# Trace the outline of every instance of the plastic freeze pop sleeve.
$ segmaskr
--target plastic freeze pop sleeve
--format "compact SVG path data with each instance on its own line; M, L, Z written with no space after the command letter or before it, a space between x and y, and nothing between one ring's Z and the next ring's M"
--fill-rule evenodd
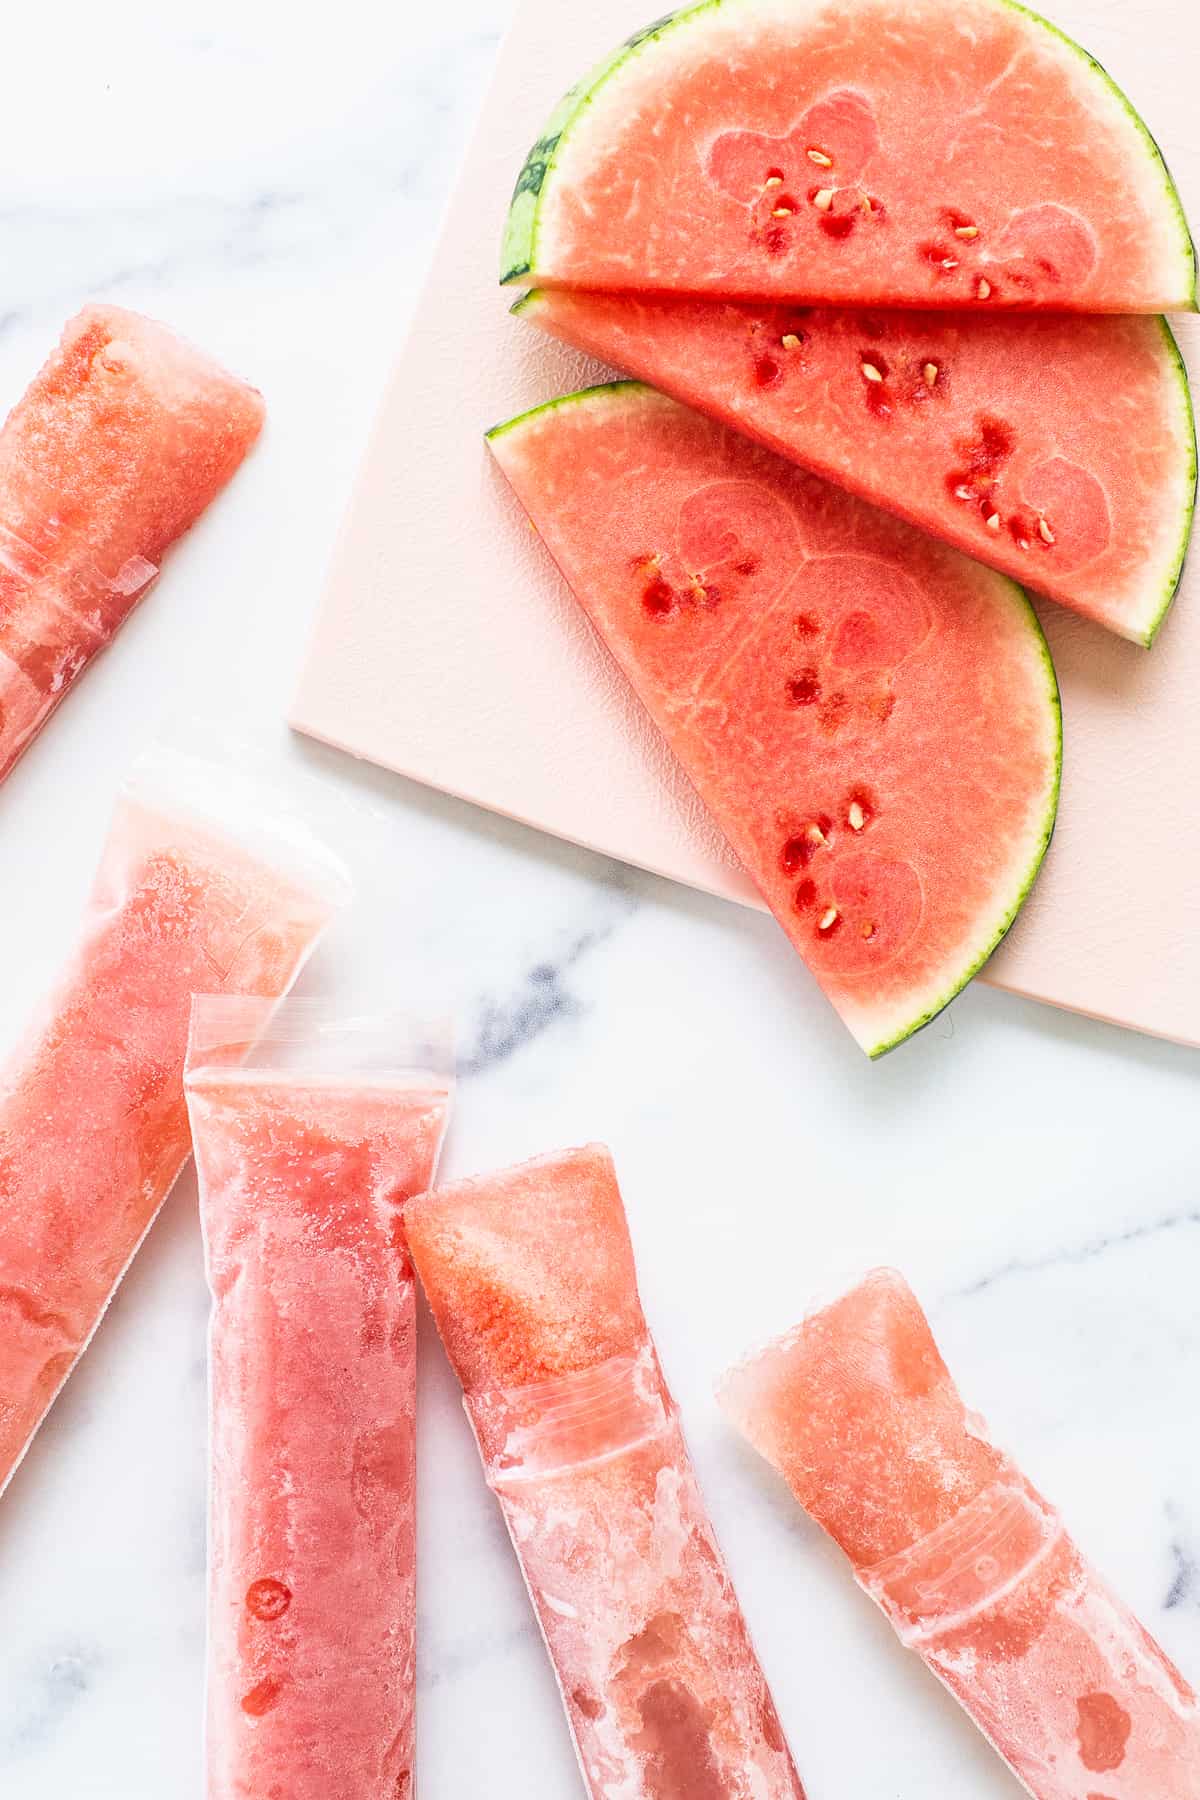
M435 1190L408 1207L406 1221L413 1258L463 1390L488 1480L500 1503L554 1666L591 1800L803 1800L801 1787L712 1528L641 1308L629 1234L610 1156L592 1145Z
M292 999L274 1012L262 1001L204 996L195 1001L186 1077L213 1307L210 1340L211 1472L207 1800L332 1800L407 1800L413 1769L415 1641L415 1284L401 1226L401 1205L433 1179L450 1102L450 1034L391 1017L338 1017L320 1003Z
M124 308L93 304L67 323L61 341L0 429L0 781L94 657L105 648L155 578L165 549L195 522L236 470L260 433L264 406L257 392L165 327Z
M1054 1511L963 1405L915 1297L898 1274L883 1269L731 1373L723 1387L722 1404L739 1429L788 1482L798 1499L850 1558L856 1578L884 1611L904 1644L926 1661L1037 1800L1195 1800L1200 1793L1200 1716L1195 1695L1157 1644L1088 1564Z
M293 819L271 815L244 776L188 758L155 753L138 764L120 795L76 944L55 987L0 1073L0 1490L5 1484L97 1325L121 1277L179 1173L189 1150L183 1071L192 991L225 988L278 998L290 986L336 906L349 896L341 866Z

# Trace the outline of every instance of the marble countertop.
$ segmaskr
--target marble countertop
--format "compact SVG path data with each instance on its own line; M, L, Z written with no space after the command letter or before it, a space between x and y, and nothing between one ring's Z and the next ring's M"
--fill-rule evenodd
M294 740L281 726L348 487L507 13L507 0L464 0L446 11L342 0L335 32L267 0L212 0L202 9L75 1L10 19L0 203L7 251L0 314L0 397L15 399L71 310L102 296L163 316L259 383L271 413L262 447L0 794L4 952L0 1030L9 1042L69 943L122 768L164 722L191 711L270 734L278 755L315 783L362 798L382 822L361 912L303 978L310 993L338 984L397 1003L438 991L462 1019L465 1065L445 1169L455 1175L594 1136L612 1144L626 1193L646 1303L740 1593L812 1800L1012 1800L1020 1790L929 1676L901 1652L829 1548L720 1422L710 1391L728 1363L870 1264L894 1260L920 1291L961 1385L1187 1674L1200 1677L1200 1462L1194 1420L1200 1365L1197 1055L976 988L921 1037L875 1068L859 1056L769 921L600 860ZM199 1800L204 1611L205 1297L191 1175L184 1177L0 1510L0 1792L14 1800ZM421 1403L419 1783L422 1800L568 1800L580 1789L551 1675L440 1351L425 1328Z

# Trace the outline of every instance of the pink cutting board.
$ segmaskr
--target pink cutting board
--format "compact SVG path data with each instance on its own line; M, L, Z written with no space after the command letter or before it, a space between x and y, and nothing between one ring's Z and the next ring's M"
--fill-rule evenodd
M605 373L507 315L513 295L496 287L499 236L516 170L553 102L592 62L653 15L654 0L606 0L583 8L554 0L522 0L461 175L414 323L385 397L339 543L290 720L302 731L418 780L607 854L743 903L760 904L653 728L648 724L519 512L482 444L485 427ZM1166 626L1149 654L1047 604L1043 610L1063 689L1067 754L1057 835L1033 896L984 978L1009 990L1194 1045L1200 1038L1200 552ZM1114 72L1158 136L1193 218L1200 220L1200 144L1188 71L1200 49L1200 20L1190 0L1061 0L1054 18ZM1200 349L1200 326L1178 320L1184 354Z

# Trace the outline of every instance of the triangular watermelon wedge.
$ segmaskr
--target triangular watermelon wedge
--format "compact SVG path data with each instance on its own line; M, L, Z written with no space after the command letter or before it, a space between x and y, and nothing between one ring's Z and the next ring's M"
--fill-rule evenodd
M862 1047L877 1056L929 1021L978 969L1013 920L1037 872L1054 823L1062 749L1056 677L1037 618L1017 585L647 387L621 382L577 393L521 416L488 434L493 453L574 592L779 921Z
M799 308L773 304L547 289L528 294L513 310L559 338L693 405L1060 602L1144 645L1152 640L1176 590L1191 529L1196 487L1196 440L1186 373L1166 320L1151 316L1028 315Z
M638 32L568 93L533 146L517 181L502 251L502 281L846 304L1153 312L1196 307L1196 259L1179 197L1154 140L1123 94L1087 53L1033 13L1008 0L702 0Z

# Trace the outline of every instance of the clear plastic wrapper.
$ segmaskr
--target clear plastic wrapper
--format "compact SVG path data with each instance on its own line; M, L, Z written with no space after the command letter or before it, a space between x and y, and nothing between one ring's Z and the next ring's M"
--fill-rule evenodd
M403 1235L402 1205L433 1180L452 1095L449 1030L390 1016L340 1017L322 1002L292 999L279 1006L233 996L201 996L194 1004L186 1077L213 1307L210 1341L211 1448L207 1800L384 1800L406 1800L412 1791L415 1645L415 1282Z
M123 308L89 305L66 325L61 341L0 429L0 781L89 663L109 642L154 580L165 549L194 523L238 467L260 432L264 408L258 393L163 326Z
M849 1556L857 1580L883 1610L904 1644L919 1654L966 1710L1036 1800L1194 1800L1200 1793L1200 1712L1195 1695L1162 1650L1084 1558L1057 1515L963 1405L917 1301L899 1274L883 1269L731 1373L723 1388L722 1403L737 1426L785 1478L800 1501Z
M802 1800L802 1789L722 1557L641 1308L627 1225L611 1159L602 1147L590 1146L438 1189L413 1203L405 1214L412 1254L463 1390L489 1483L500 1503L556 1672L585 1783L592 1800Z
M75 945L58 980L0 1073L0 1488L6 1483L90 1336L187 1157L190 1146L182 1079L192 992L222 987L274 998L286 992L350 886L340 863L293 818L275 815L245 774L162 751L142 759L121 792Z

